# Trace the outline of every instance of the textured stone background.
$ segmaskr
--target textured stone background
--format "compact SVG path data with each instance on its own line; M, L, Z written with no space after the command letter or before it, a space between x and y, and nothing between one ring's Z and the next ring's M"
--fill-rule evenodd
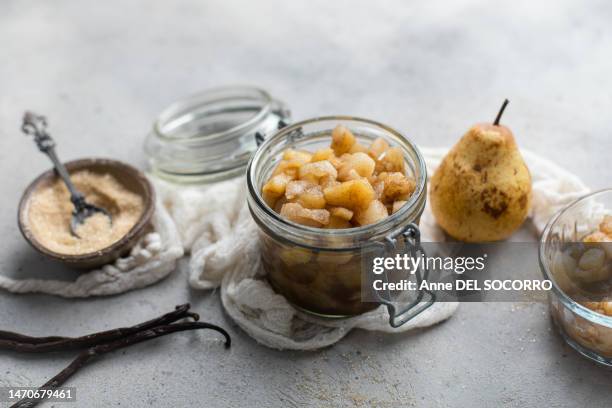
M49 164L18 131L22 110L29 108L48 114L64 160L93 155L114 157L144 166L141 143L156 113L176 98L208 87L236 83L258 84L289 103L296 119L323 114L342 113L370 117L403 130L421 146L450 146L474 122L492 120L504 96L512 100L503 121L513 128L519 145L543 154L582 177L592 188L610 187L612 84L612 4L605 1L518 1L495 4L485 1L417 2L295 1L163 1L44 2L5 0L0 3L0 168L2 172L0 212L1 249L0 274L70 273L36 256L19 235L14 217L22 189ZM190 300L206 319L228 326L236 345L226 352L210 333L176 335L126 350L92 364L69 383L78 388L79 407L126 406L400 406L454 407L463 406L551 407L610 406L612 376L569 351L553 330L544 304L464 304L450 321L419 333L392 336L356 331L335 347L314 353L278 352L259 347L222 314L217 292L194 292L187 287L183 268L168 279L147 289L111 298L72 301L43 296L15 296L0 292L0 327L40 335L54 332L72 335L134 323ZM32 356L0 354L0 382L38 385L65 365L72 355Z

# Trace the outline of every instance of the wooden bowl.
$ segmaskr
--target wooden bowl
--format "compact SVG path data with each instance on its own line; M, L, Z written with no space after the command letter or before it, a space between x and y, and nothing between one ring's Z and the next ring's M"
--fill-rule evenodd
M26 189L20 201L18 211L18 222L21 233L31 246L44 255L50 258L61 262L70 267L82 269L91 269L112 262L129 251L147 231L154 211L155 203L155 195L154 188L143 173L131 166L115 160L95 158L89 158L66 162L65 166L70 174L80 170L88 170L94 173L109 174L119 180L124 187L142 197L144 205L142 215L135 225L120 240L105 248L94 252L75 255L62 254L49 250L38 241L30 229L28 216L29 204L33 192L56 181L58 177L53 169L42 174L33 181Z

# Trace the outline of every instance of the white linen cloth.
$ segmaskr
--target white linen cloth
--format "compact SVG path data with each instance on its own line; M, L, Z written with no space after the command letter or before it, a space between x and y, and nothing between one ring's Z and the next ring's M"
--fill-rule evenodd
M259 256L257 228L248 211L244 177L201 187L177 186L157 179L153 179L163 206L159 202L153 221L154 231L146 236L132 251L130 255L100 269L83 274L73 282L47 280L13 279L0 275L0 287L15 293L39 292L68 297L81 297L115 294L149 285L165 277L175 269L177 261L185 251L191 253L189 283L195 289L208 289L221 287L221 300L226 311L242 329L262 344L272 348L308 350L328 346L338 341L354 328L390 332L401 332L438 323L452 316L458 305L454 303L437 303L400 328L389 327L387 309L382 307L354 318L336 320L315 318L300 312L290 305L284 297L274 292L263 276ZM522 154L531 172L533 181L533 204L530 216L539 234L553 214L588 191L587 187L575 176L546 159L523 149ZM421 219L420 227L423 241L444 241L444 235L436 225L428 205ZM432 174L447 150L424 148L422 152L428 168L428 174Z
M205 188L180 190L166 183L157 183L161 194L167 200L170 211L178 226L186 249L191 251L189 284L196 289L208 289L221 286L221 298L226 311L245 331L259 342L271 348L308 350L328 346L338 341L353 328L390 332L400 332L432 325L450 317L458 307L457 303L437 303L404 325L395 329L389 326L387 309L382 306L371 312L349 319L319 319L303 313L291 306L283 296L276 294L262 276L258 247L257 228L247 208L245 183L243 178L219 183ZM589 191L579 179L548 160L528 151L522 151L524 158L531 172L533 181L533 202L531 218L539 234L549 218L561 208ZM420 227L423 241L444 241L444 235L435 222L428 205L421 219ZM448 150L424 148L422 152L428 168L428 174L432 174Z

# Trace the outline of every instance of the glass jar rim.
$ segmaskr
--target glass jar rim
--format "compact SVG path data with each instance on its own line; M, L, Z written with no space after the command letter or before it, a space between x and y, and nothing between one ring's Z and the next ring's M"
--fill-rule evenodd
M248 129L258 124L269 114L272 109L273 100L270 94L266 91L257 87L245 85L237 85L235 86L215 87L185 97L174 102L163 110L157 117L153 124L153 132L161 139L177 143L202 140L213 141L220 139L224 139L236 134L242 134ZM233 93L237 96L248 97L261 101L262 105L258 112L244 122L235 126L214 133L200 134L186 138L175 137L163 130L164 127L188 115L188 110L193 110L198 107L201 107L213 102L218 102L229 99L227 96L221 96L228 93ZM184 119L173 126L179 126L193 119Z
M580 304L569 297L558 285L554 277L550 271L548 263L545 257L545 253L546 239L551 232L552 228L558 220L576 205L600 194L612 193L612 188L608 188L592 192L578 198L557 212L548 222L542 233L539 248L539 258L540 268L544 277L552 282L553 286L553 290L563 304L573 312L590 321L612 328L612 316L606 316L596 312Z
M198 184L215 182L243 175L251 157L257 149L258 141L267 134L271 134L291 120L290 109L281 101L274 98L267 92L259 88L250 86L225 86L206 90L178 100L167 107L153 123L144 141L144 148L152 172L161 178L178 184Z
M375 229L387 225L399 225L406 215L416 208L421 213L425 205L425 200L427 180L427 170L424 158L414 143L395 129L376 121L358 117L343 115L317 117L294 123L282 129L272 136L265 139L249 162L247 169L247 187L249 191L249 195L273 222L282 226L298 236L303 233L316 234L322 237L332 237L353 238L365 233L370 233ZM394 136L398 142L403 143L402 147L414 153L417 162L415 164L420 170L416 176L416 188L408 201L395 213L376 223L359 227L340 229L325 229L307 226L291 222L282 217L266 204L259 190L254 182L255 176L255 165L269 146L296 130L306 125L318 123L324 121L351 121L373 126L383 130ZM422 208L418 209L419 204Z

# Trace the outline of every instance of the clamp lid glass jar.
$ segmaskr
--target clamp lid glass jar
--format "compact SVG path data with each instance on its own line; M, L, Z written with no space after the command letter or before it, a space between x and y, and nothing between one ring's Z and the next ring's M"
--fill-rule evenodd
M174 182L187 183L213 182L243 174L251 156L257 148L257 139L274 132L289 122L290 113L284 104L273 98L265 91L252 87L225 87L205 91L175 102L159 115L145 141L145 149L152 171L160 177Z
M378 248L384 247L398 236L414 232L424 208L426 199L426 167L422 156L414 144L397 131L384 125L370 120L343 116L317 118L300 122L282 129L263 143L253 157L247 170L248 206L260 230L262 263L272 286L300 309L317 315L329 317L345 317L359 314L378 307L380 303L367 301L362 298L362 262L364 258L364 249L376 243ZM400 149L407 169L416 182L415 190L406 203L394 213L376 223L353 228L335 229L322 229L294 223L281 216L267 204L262 194L262 187L270 177L286 149L314 151L329 144L333 128L339 125L347 127L361 144L368 144L379 138ZM397 314L405 313L403 322L433 303L431 296L411 311L405 310ZM391 325L399 325L393 307L387 305L391 315Z

